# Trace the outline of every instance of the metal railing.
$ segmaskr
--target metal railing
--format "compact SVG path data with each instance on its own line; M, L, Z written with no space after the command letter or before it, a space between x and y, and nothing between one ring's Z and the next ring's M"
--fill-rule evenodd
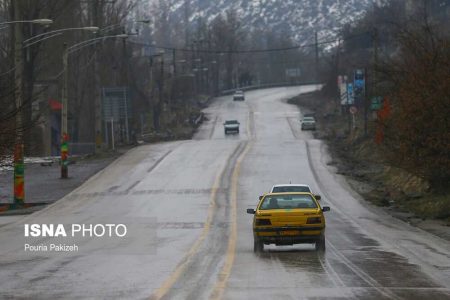
M240 87L232 89L224 90L219 93L219 95L229 95L233 93L238 90L242 90L244 91L257 89L268 88L277 87L294 86L307 85L318 84L322 84L322 82L312 81L303 81L305 82L300 82L294 83L290 82L270 83L255 85Z

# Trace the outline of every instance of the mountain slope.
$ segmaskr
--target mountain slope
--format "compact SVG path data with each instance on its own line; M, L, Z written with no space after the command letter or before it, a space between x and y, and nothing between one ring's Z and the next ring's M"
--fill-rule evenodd
M245 27L249 28L262 28L278 32L282 31L291 33L295 40L300 43L311 42L314 36L314 32L317 31L320 38L326 38L330 35L332 35L344 24L360 17L376 0L213 0L171 0L163 2L170 9L169 19L176 22L184 21L187 10L189 15L190 25L196 24L197 19L202 18L207 21L210 21L220 14L229 9L233 9L237 11L242 20ZM151 3L160 0L150 0L146 3L141 2L141 6L140 11L146 11L152 6Z

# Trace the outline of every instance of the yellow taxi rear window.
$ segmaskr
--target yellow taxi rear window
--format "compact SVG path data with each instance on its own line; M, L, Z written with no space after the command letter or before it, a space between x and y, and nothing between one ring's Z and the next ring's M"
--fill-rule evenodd
M310 195L271 195L265 197L262 202L259 208L260 210L279 209L288 209L305 208L303 209L317 208L317 205Z

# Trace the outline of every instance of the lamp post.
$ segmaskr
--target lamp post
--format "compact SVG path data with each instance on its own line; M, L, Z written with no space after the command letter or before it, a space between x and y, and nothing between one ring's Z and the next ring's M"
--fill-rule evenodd
M68 155L69 157L68 142L69 139L68 134L68 128L67 124L68 114L68 59L69 54L70 54L90 45L94 44L101 40L113 38L126 38L129 36L126 34L118 34L120 35L105 36L91 39L75 44L70 47L65 46L63 57L63 77L62 98L62 102L61 129L61 144L60 148L61 154L61 178L68 178Z
M84 28L67 28L41 34L24 41L23 40L21 24L28 23L47 25L51 24L53 21L49 19L35 19L37 20L23 21L13 21L2 23L0 25L7 24L16 24L14 30L15 39L14 48L15 91L16 117L16 134L14 152L14 205L23 205L25 196L24 185L24 148L23 133L22 129L23 125L23 118L21 110L22 104L23 103L22 84L23 71L22 50L38 42L42 41L42 39L35 39L38 37L42 37L49 34L68 30L94 30L94 27ZM16 7L14 12L18 12L18 7ZM23 46L25 42L29 42L30 43ZM54 34L49 37L56 36Z
M23 70L22 65L23 65L22 56L22 42L23 38L21 25L24 23L31 23L45 25L49 25L54 22L49 19L18 20L21 16L20 9L18 1L13 1L14 5L14 15L15 21L11 21L0 23L0 25L5 25L14 24L14 84L15 86L14 91L16 111L16 116L15 121L16 127L14 153L14 205L24 205L24 149L23 134L22 130L23 124L22 114L21 110L23 102L22 85Z

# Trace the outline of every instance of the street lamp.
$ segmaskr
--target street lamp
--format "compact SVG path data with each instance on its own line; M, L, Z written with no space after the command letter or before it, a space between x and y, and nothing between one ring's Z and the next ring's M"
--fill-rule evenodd
M47 26L53 23L53 20L49 19L35 19L31 20L21 20L11 21L0 23L0 26L5 25L21 23L29 23L38 24L42 25Z
M68 122L67 124L68 112L68 58L69 54L73 53L83 48L96 43L101 40L113 38L126 38L129 36L126 34L118 34L120 35L115 35L99 37L83 41L79 43L73 45L69 47L65 47L63 55L63 76L62 99L62 105L61 112L62 110L61 121L61 143L60 147L61 155L61 178L68 178L68 157L69 153L68 148Z
M15 21L11 21L0 23L0 25L5 25L14 24L14 35L15 39L14 46L14 94L15 104L17 111L15 118L16 129L14 151L14 205L24 205L24 199L24 145L22 129L23 125L22 107L23 103L22 84L22 75L23 70L22 67L23 63L22 58L22 43L23 37L22 26L19 26L23 23L29 23L45 25L49 25L53 23L53 21L49 19L17 20L21 17L18 1L12 1L14 8L14 15Z
M87 27L67 28L60 29L47 32L34 36L28 39L23 41L24 46L25 48L42 41L59 35L66 31L82 30L89 31L94 33L98 31L100 29L97 27L93 26L89 26Z

